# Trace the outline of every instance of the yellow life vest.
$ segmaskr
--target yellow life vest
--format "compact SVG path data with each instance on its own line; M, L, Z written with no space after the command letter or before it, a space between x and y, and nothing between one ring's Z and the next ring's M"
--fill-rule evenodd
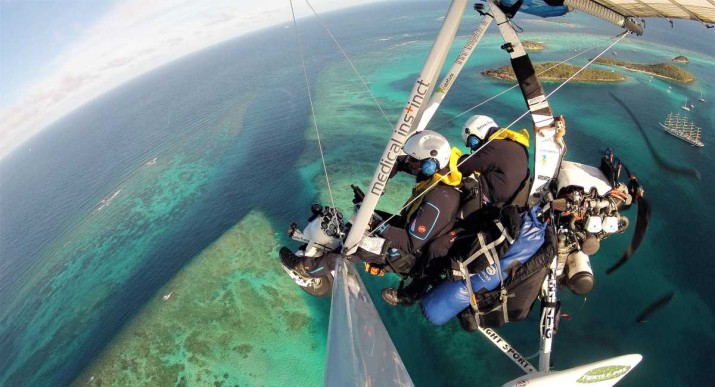
M518 143L528 149L530 146L530 140L528 131L525 128L517 132L507 129L502 128L489 137L489 140L498 140L509 139Z

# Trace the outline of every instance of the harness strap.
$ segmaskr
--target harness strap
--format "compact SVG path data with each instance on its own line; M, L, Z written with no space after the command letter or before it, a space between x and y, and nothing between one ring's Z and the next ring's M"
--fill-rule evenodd
M502 234L505 237L509 244L513 244L514 242L514 240L505 229L502 224L499 220L496 220L495 223L496 226Z
M493 243L489 245L486 244L486 240L481 232L479 235L478 233L478 239L481 246L489 246L484 253L485 256L490 266L495 264L495 261L499 260L497 256L495 259L493 252L494 254L495 252L493 248L495 244L496 243Z
M503 318L506 323L510 322L509 321L508 312L508 299L510 296L507 291L504 285L504 280L501 267L499 259L495 262L496 266L497 272L500 282L500 306L502 309ZM501 222L497 221L496 225L501 232L502 236L511 244L515 241L511 238L505 230Z
M459 262L460 271L465 279L465 283L470 297L470 306L475 312L475 317L478 326L479 325L479 321L476 317L479 313L479 309L477 303L476 298L471 285L471 279L468 270L466 266L463 262Z
M482 247L463 261L464 265L466 266L482 255L486 257L490 265L492 265L499 261L496 251L496 247L506 239L510 245L515 241L506 231L501 222L497 220L495 223L501 234L496 240L491 243L487 244L481 232L477 236Z
M507 306L509 296L505 288L502 288L501 291L500 298L503 316L504 320L507 323L511 321L509 321L508 312L508 304Z
M497 305L490 309L479 313L481 315L485 315L493 312L503 308L505 305L506 307L506 301L502 302L504 303L501 302ZM504 293L504 298L507 299L511 297L515 297L515 295L513 294ZM500 296L500 300L502 298L501 294ZM505 314L505 319L507 316ZM508 322L508 318L507 317L507 322Z
M485 256L490 266L495 266L500 280L500 287L501 291L500 298L500 305L487 312L488 313L501 307L503 311L505 321L509 323L507 307L508 298L509 296L505 288L499 258L495 248L506 240L509 244L513 244L514 240L509 234L499 220L495 220L495 224L500 232L500 237L491 243L486 244L483 233L478 233L477 237L482 248L471 255L464 261L459 261L459 267L461 274L464 279L470 299L470 307L475 313L475 319L478 325L480 325L477 316L485 314L479 311L477 301L471 283L471 276L467 267L472 262L481 255Z

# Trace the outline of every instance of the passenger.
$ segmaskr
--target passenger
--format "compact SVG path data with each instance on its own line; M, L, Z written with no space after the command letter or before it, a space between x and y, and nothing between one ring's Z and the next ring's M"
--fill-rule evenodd
M530 185L530 176L528 165L529 134L526 130L517 132L507 129L500 129L492 118L476 114L467 120L462 131L462 138L466 146L472 151L471 155L462 155L459 161L459 170L463 177L462 189L463 193L459 216L460 220L455 229L433 241L424 253L422 275L414 277L411 283L402 289L384 288L382 294L384 300L391 305L411 305L422 296L429 286L441 280L441 274L449 268L450 258L469 251L473 244L474 236L498 215L498 209L506 205L515 205L521 208L526 207Z
M466 177L476 174L481 196L480 205L494 205L498 207L517 201L519 206L525 206L529 188L523 186L529 177L528 160L529 136L528 131L524 129L518 132L507 129L499 129L494 120L486 116L476 115L467 120L462 135L465 145L470 148L473 154L461 157L459 171ZM516 197L521 193L522 197Z
M428 243L444 234L453 228L460 200L460 193L457 188L461 182L461 176L455 167L461 152L457 148L451 149L447 140L440 134L429 130L425 130L409 137L402 148L406 155L400 157L393 174L400 170L416 176L416 183L408 203L436 183L434 187L405 208L398 219L392 221L388 224L383 224L379 221L374 221L371 227L380 227L374 231L378 238L365 238L353 256L347 258L385 267L404 274L409 272L420 252ZM328 253L318 258L298 257L285 247L280 250L281 260L286 267L296 270L302 276L320 277L325 276L334 269L335 259L340 252ZM449 174L450 168L455 170Z

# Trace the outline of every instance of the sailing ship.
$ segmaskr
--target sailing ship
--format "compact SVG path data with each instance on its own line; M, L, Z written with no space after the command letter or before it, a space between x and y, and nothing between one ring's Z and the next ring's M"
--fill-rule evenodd
M682 116L678 113L673 113L669 113L664 122L660 124L665 130L668 133L689 143L694 146L702 147L705 145L701 140L701 128L695 126L694 122L688 120L686 116Z

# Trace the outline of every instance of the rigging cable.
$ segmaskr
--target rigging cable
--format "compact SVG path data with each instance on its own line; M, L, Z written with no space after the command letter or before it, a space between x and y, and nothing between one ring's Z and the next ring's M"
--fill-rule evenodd
M343 48L334 36L331 31L328 27L323 21L308 0L305 0L306 4L310 7L316 18L321 24L338 48L351 67L352 69L363 85L373 101L378 108L389 125L391 130L395 126L390 120L375 96L371 91L369 87Z
M297 44L299 49L302 68L306 84L310 106L311 114L314 125L317 138L317 141L320 153L327 186L332 207L336 209L331 187L326 163L321 140L316 116L312 98L308 76L305 63L303 50L298 31L294 9L292 0L290 0L291 9L293 20L294 30Z
M603 55L607 51L618 43L630 33L630 31L624 31L617 40L610 45L595 57L592 59L558 86L550 93L546 97L547 101L549 97L550 97L565 85L579 74L584 70L597 59ZM507 126L507 128L515 124L531 112L528 110L520 116Z
M495 99L519 86L518 82L517 84L489 98L453 117L433 127L432 130L435 130L439 128L452 122L458 118L471 111ZM544 74L559 66L559 65L567 63L572 60L595 49L600 46L594 46L590 48L574 55L538 73L537 72L537 77ZM620 34L616 36L609 39L613 39L617 38Z
M621 41L630 32L628 31L619 34L620 37L597 55L567 79L560 85L545 97L547 100L557 91L576 76L584 70L607 51ZM436 186L440 181L444 180L447 176L453 172L453 168L440 179L435 182L422 192L409 201L401 208L397 211L398 215L403 210L419 199ZM502 132L515 124L531 112L527 110L525 112L511 123L505 127L500 129L493 135L491 139L487 140L484 144L485 145L491 142ZM374 228L374 230L369 232L367 236L371 236L383 225L388 223L392 219L397 216L397 214L393 214ZM457 169L478 152L485 147L483 146L470 154L463 160L456 165L455 169Z

